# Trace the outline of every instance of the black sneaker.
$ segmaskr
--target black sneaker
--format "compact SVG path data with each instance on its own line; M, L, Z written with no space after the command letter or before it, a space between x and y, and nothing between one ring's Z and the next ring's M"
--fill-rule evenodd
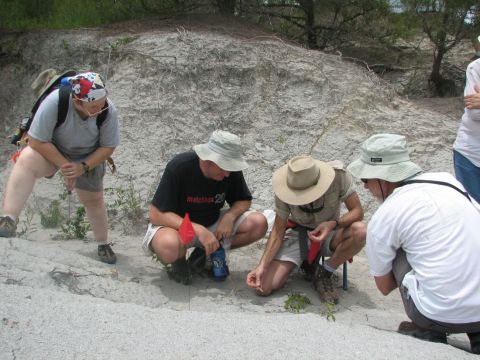
M400 323L397 332L401 334L407 335L416 338L427 341L446 344L447 340L446 333L429 330L421 328L414 323L409 321L405 321Z
M190 270L185 257L181 257L183 258L178 259L167 267L167 273L169 277L175 281L184 285L190 285L192 278Z
M471 348L471 352L475 354L480 354L480 332L475 332L477 333L467 333L468 336L470 340Z
M98 256L100 261L109 264L115 264L117 259L117 258L111 247L112 243L108 243L110 244L106 244L98 245Z
M187 261L187 263L192 273L195 273L203 276L204 271L205 273L206 259L206 255L204 249L197 247L195 247L195 248L190 255Z

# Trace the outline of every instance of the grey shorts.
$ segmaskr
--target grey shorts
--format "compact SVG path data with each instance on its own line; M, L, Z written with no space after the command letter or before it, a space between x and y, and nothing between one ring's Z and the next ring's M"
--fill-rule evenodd
M103 191L103 178L106 172L106 165L105 161L90 170L86 173L82 174L76 181L75 188L91 192L99 192ZM55 176L56 172L50 176L46 176L47 179L51 179Z
M152 255L153 253L150 244L154 236L158 230L165 226L157 226L149 223L147 230L142 242L142 247L146 254ZM228 250L231 246L231 242L239 227L242 222L251 214L256 211L250 210L244 213L238 217L234 224L231 237L223 240L223 247ZM215 223L208 227L208 231L214 232L216 229L221 218L229 209L223 209L220 211L220 215L218 219ZM187 247L201 247L200 242L196 236L192 241Z
M91 192L99 192L103 191L103 178L106 172L106 164L107 163L103 162L94 168L79 177L76 182L75 188Z
M278 260L291 262L297 265L298 267L302 264L303 260L301 257L299 238L298 230L293 229L287 229L285 233L284 240L280 249L273 259ZM324 242L320 251L321 256L330 257L333 253L333 252L330 246L333 238L334 238L337 232L336 229L329 234Z

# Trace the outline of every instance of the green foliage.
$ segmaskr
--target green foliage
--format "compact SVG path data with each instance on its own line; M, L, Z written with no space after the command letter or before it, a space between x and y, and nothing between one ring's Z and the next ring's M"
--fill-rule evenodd
M29 30L39 28L72 28L84 26L104 24L136 18L142 18L148 14L142 5L143 0L122 0L124 1L103 0L0 0L0 28L14 30Z
M137 192L132 182L131 181L127 187L106 188L104 193L114 200L109 200L108 212L109 216L109 221L112 226L115 222L119 222L123 228L123 232L126 234L131 234L142 231L143 232L145 225L141 196L139 192Z
M25 219L21 224L21 229L16 231L16 236L21 237L23 237L27 238L26 235L33 232L37 230L32 226L33 219L35 214L35 210L33 206L27 205L24 211Z
M323 312L321 312L321 315L326 317L327 320L331 320L330 319L335 322L336 321L335 312L336 314L335 305L333 302L328 302L324 305L326 306L326 310Z
M90 229L90 225L85 219L85 209L82 205L81 207L77 208L74 219L68 219L65 225L61 225L61 231L63 234L65 239L69 240L72 239L84 239L88 230Z
M299 313L300 311L305 309L307 305L311 304L311 302L308 297L305 296L298 293L289 293L287 299L284 304L284 308L288 311L294 313Z
M44 228L55 228L59 226L64 219L63 215L60 208L60 200L55 200L50 203L45 212L40 210L40 214L41 224Z

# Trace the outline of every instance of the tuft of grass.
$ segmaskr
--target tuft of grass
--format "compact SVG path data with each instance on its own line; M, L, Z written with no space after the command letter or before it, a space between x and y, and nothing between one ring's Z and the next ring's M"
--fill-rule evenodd
M88 230L90 229L90 225L85 219L85 208L82 206L76 209L75 218L67 220L66 224L61 226L61 231L63 234L65 239L69 240L72 239L84 239Z
M300 311L305 309L307 305L311 304L311 302L308 297L305 296L298 293L289 293L287 299L284 304L284 308L288 311L294 313L299 313Z
M55 200L50 203L45 212L40 210L40 221L43 228L56 228L61 224L64 219L63 215L60 208L60 200Z
M336 321L335 312L336 314L335 304L332 302L328 302L324 305L326 306L326 310L322 312L321 311L321 315L326 317L327 320L331 320L330 319L335 322Z

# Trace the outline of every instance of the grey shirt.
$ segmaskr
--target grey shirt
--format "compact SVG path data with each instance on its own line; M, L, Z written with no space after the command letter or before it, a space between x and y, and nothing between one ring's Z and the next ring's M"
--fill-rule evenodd
M80 161L86 158L99 147L106 147L115 148L119 143L119 131L116 108L112 102L108 99L108 115L99 130L96 123L96 117L90 117L84 120L75 109L70 98L70 104L65 122L55 129L57 121L58 105L59 99L58 90L54 90L41 104L36 113L28 133L33 138L42 142L49 142L55 145L58 150L66 157L74 161Z

